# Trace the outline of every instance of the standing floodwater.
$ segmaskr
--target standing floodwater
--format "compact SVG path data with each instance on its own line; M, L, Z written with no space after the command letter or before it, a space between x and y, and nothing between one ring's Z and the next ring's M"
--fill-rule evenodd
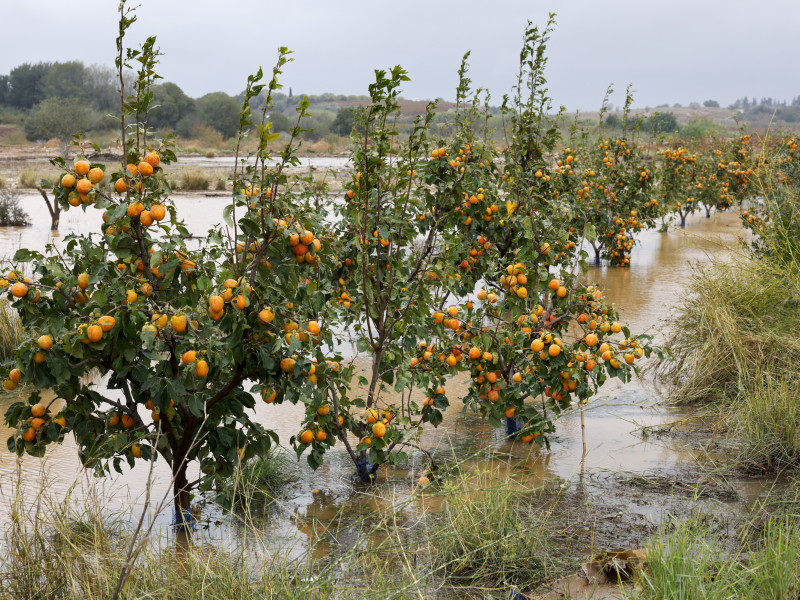
M495 451L514 458L515 475L533 486L550 477L568 479L578 473L601 469L640 471L656 468L676 469L693 458L679 443L646 441L630 433L639 426L671 421L676 417L666 409L651 406L657 399L649 388L636 381L624 386L607 386L586 410L587 454L583 456L580 421L575 413L568 413L558 421L550 452L527 444L502 441L503 431L494 429L476 415L461 415L458 399L467 379L450 382L447 392L454 405L438 428L425 431L421 445L446 459L464 459L468 468L493 469L492 456L479 450L493 445ZM743 235L736 213L722 213L707 219L698 216L690 219L686 229L671 229L667 232L647 231L640 235L641 244L634 251L631 268L590 267L586 277L599 285L621 310L621 316L636 330L655 334L658 340L670 310L683 294L694 267L737 248L739 237ZM342 450L338 448L317 472L310 471L304 460L297 465L298 481L289 488L287 505L274 518L281 521L273 530L290 537L308 529L303 519L291 519L290 514L321 518L362 499L349 476L352 466ZM73 210L63 215L60 234L54 238L48 230L49 218L38 196L28 195L21 202L34 220L31 228L0 228L0 254L10 256L18 248L43 249L48 242L60 243L67 234L97 231L101 212ZM21 458L24 484L35 492L44 476L53 495L64 495L74 482L87 477L78 460L75 446L69 437L63 445L50 445L44 461L28 456ZM227 197L185 195L176 198L176 205L190 231L201 233L220 221ZM149 470L143 463L123 474L105 478L109 509L134 507L141 502ZM278 433L284 445L296 432L293 428L302 418L303 408L289 404L275 406L258 403L256 409L257 420ZM401 496L410 492L411 484L425 464L417 455L407 469L382 469L378 485L394 485L394 493ZM0 454L0 503L8 506L18 458L4 449ZM159 498L170 490L169 469L160 461L155 470L154 494ZM0 427L0 436L4 441L12 432ZM167 512L158 518L166 525L172 517ZM220 527L212 527L209 535L219 535ZM3 509L0 518L8 519L8 511ZM365 368L365 360L356 363ZM0 408L4 411L9 399Z

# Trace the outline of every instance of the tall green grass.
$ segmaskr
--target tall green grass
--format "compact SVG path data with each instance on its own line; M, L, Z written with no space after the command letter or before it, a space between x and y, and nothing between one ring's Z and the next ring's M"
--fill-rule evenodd
M6 297L0 297L0 362L4 362L12 358L14 351L22 341L23 337L23 330L21 322L16 312Z
M507 597L512 586L529 591L560 573L547 512L537 507L536 495L509 480L499 481L481 475L457 477L441 485L398 495L391 487L377 487L320 519L296 514L297 539L273 537L274 521L253 518L252 503L226 517L232 526L213 533L213 546L202 542L183 542L173 534L155 533L148 538L131 568L120 598L185 600L245 598L352 599L398 600L443 597ZM138 517L133 510L110 509L100 487L97 492L82 490L87 502L79 501L77 490L62 502L50 492L46 482L32 496L23 494L19 480L10 514L2 520L11 523L0 542L0 598L27 598L107 600L113 597L127 553L135 537ZM424 509L436 506L436 516Z
M286 485L298 479L292 472L292 462L296 462L288 452L281 448L271 449L267 456L255 458L240 466L233 476L219 486L216 499L219 504L227 508L253 511L260 510L268 506L280 497Z
M748 251L726 264L712 264L694 274L687 286L687 294L672 316L672 327L666 343L676 360L663 363L657 369L672 401L685 404L706 403L718 414L720 425L731 433L738 449L729 456L735 464L749 469L774 470L796 464L800 458L800 371L797 367L797 358L800 354L800 190L794 178L768 171L760 182L758 198L751 210L757 218L753 227L754 236Z
M756 536L746 536L745 541L726 540L700 518L679 522L672 531L656 537L650 546L647 567L641 578L642 598L648 600L725 600L734 598L745 600L786 600L797 598L800 584L800 530L795 523L783 518L769 518Z
M559 571L557 555L550 538L552 534L550 514L537 504L537 494L529 490L521 489L510 482L492 485L489 481L465 477L452 484L448 492L451 496L434 520L431 536L431 564L452 586L486 590L507 590L511 586L527 589L532 589L554 577Z

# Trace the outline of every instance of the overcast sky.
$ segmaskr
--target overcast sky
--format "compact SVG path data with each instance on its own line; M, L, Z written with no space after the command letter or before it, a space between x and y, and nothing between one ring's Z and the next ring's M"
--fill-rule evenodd
M548 12L557 12L557 25L548 48L548 78L554 102L570 109L597 110L609 82L615 85L614 105L622 104L625 84L633 83L638 107L717 99L724 107L743 95L789 99L800 94L800 0L675 0L658 3L646 0L496 0L492 1L370 0L139 0L138 18L129 40L137 42L155 34L164 53L158 72L194 97L220 90L234 95L243 89L246 76L260 66L271 67L279 45L293 49L295 61L287 66L283 83L295 93L365 94L375 69L401 64L412 76L403 93L407 98L453 98L460 56L470 49L473 86L489 87L497 103L514 81L522 35L527 19L544 25ZM0 40L0 74L23 62L80 60L89 64L113 64L118 0L29 0L4 7Z

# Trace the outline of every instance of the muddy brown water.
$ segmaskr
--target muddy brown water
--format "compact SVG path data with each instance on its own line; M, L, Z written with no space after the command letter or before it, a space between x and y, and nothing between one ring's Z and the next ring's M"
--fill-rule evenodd
M673 439L642 438L637 431L640 426L670 423L683 414L658 405L658 395L645 381L607 385L586 410L586 449L584 453L579 414L570 412L558 420L550 450L503 439L503 434L475 415L461 413L458 398L466 382L462 380L451 382L447 389L452 405L438 429L428 428L421 438L421 445L443 457L464 461L465 467L503 478L511 472L516 481L531 488L547 480L572 481L593 473L659 471L677 472L695 462L689 446ZM590 267L587 278L599 284L616 303L634 332L648 331L660 337L670 310L685 291L694 265L731 253L744 234L734 213L722 213L707 219L697 214L689 220L686 229L670 228L667 232L649 231L641 234L629 269ZM376 495L402 500L411 494L413 483L425 467L422 455L412 453L407 468L381 469L377 495L364 494L364 488L351 480L352 465L343 450L337 448L328 453L325 464L314 473L302 458L294 470L298 477L271 518L269 529L298 553L317 535L316 523L324 523L340 511L381 502ZM141 507L150 472L144 463L98 481L81 468L74 441L68 438L63 445L50 447L44 460L28 456L19 460L5 449L5 441L12 431L0 425L0 528L5 529L18 468L22 471L22 491L31 498L46 480L50 498L63 498L76 485L75 498L98 492L107 511ZM20 247L43 250L46 243L62 244L66 234L98 231L101 212L72 210L62 215L60 235L49 232L49 217L40 197L27 193L20 202L33 219L33 225L25 228L0 228L0 257L9 257ZM176 197L176 205L191 231L200 235L219 222L227 198L218 196L184 195ZM277 431L283 444L295 433L303 415L302 407L289 405L271 406L259 402L255 411L257 421ZM169 494L170 480L168 468L159 460L154 468L153 497L159 499ZM212 508L206 510L217 523L203 533L211 540L225 538L234 528ZM760 485L744 482L737 489L743 506L762 490ZM410 510L435 509L436 502L430 497L412 502ZM657 505L643 508L644 517L657 521L662 508ZM165 529L172 518L169 508L155 518ZM0 399L0 412L4 412L10 399ZM324 552L324 546L317 546L314 552Z

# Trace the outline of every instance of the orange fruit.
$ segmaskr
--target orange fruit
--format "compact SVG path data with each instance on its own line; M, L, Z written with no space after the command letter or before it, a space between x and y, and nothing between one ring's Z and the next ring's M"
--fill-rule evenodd
M87 179L84 178L77 181L76 186L76 191L80 194L88 194L92 189L92 183Z
M88 327L87 332L88 339L92 342L98 342L102 338L103 330L99 325L92 325Z
M271 390L263 389L261 393L263 400L267 403L272 403L276 399L277 393L275 390Z
M165 218L166 214L166 208L161 204L153 204L150 209L151 216L154 220L159 221Z
M372 431L375 438L384 438L386 431L386 427L384 423L380 422L373 423Z
M317 414L321 416L325 416L329 414L330 410L330 406L329 405L325 405L320 407L316 410Z
M196 361L197 359L197 352L193 350L190 350L183 353L181 359L183 364L187 365Z
M125 193L127 190L127 185L124 179L120 178L115 181L114 186L115 191L119 193Z
M292 358L285 358L281 360L280 365L281 370L287 373L293 372L296 361Z
M595 346L598 342L598 337L595 333L591 333L586 336L585 341L586 342L587 346L591 347Z
M553 344L549 347L548 352L551 357L557 357L561 352L561 348L558 344Z
M77 180L73 174L67 173L62 177L61 182L61 186L65 188L71 188L75 185Z
M133 417L128 414L123 414L121 418L122 427L128 429L134 426L135 422L133 418Z
M3 383L4 387L7 391L12 391L16 389L17 387L17 383L10 379L6 379Z
M622 325L618 322L613 322L611 325L611 330L613 333L617 333L621 332L622 328Z
M544 346L544 342L540 339L536 339L532 342L530 347L532 351L536 352L540 352L543 350Z
M21 373L20 369L16 368L13 368L9 373L9 379L18 384L21 380Z
M134 303L137 299L138 295L135 291L131 290L127 290L126 293L126 298L124 303L126 304L130 304Z
M107 332L114 328L116 323L114 317L106 315L99 318L98 322L103 331Z
M511 407L513 408L510 408L506 409L505 413L506 417L510 419L514 417L515 413L515 408Z
M417 481L417 485L420 487L424 487L430 484L430 480L429 478L425 476L420 476Z
M306 327L306 329L309 333L313 335L317 335L320 333L321 329L317 321L309 321Z
M373 424L377 422L378 420L378 414L376 410L374 409L368 409L364 414L369 424Z
M209 306L211 311L216 312L222 312L224 305L224 301L222 297L218 295L214 295L209 298Z
M299 241L307 246L311 245L313 243L314 237L313 233L307 230L299 236Z
M154 171L153 166L149 163L145 161L141 161L137 166L138 172L141 176L148 176L152 175Z
M187 327L187 318L183 315L173 315L170 319L170 324L173 330L180 333L185 331Z
M549 289L556 291L560 286L560 281L556 279L554 279L549 282Z
M46 351L51 349L53 345L52 338L48 335L43 335L38 338L37 343L41 349Z
M322 442L326 440L327 436L326 432L321 430L317 432L315 437L317 441Z
M153 224L154 221L151 212L147 210L143 210L139 216L141 224L146 227L148 227ZM184 263L182 260L181 265L183 269Z
M144 205L139 201L134 201L128 205L127 212L128 216L135 218L140 216L144 209Z
M292 251L296 257L303 257L308 251L308 247L304 244L298 244L292 247Z
M25 441L27 442L31 442L35 439L36 435L36 430L31 427L24 431L22 436Z
M14 297L20 298L26 295L28 291L28 287L25 283L21 282L16 282L11 285L11 292Z
M470 359L471 359L475 360L480 358L482 354L482 353L481 349L476 346L473 346L470 350L468 355Z
M88 174L88 178L91 183L97 183L101 181L104 177L104 173L102 169L98 167L96 167L89 170Z
M87 273L82 273L78 275L78 286L82 289L84 290L88 288L89 284L89 274Z
M300 439L301 443L308 444L312 443L314 439L314 433L310 430L306 430L300 435Z
M556 290L556 295L560 298L564 298L567 294L567 290L565 287L561 286Z
M207 377L209 370L209 366L206 360L200 360L196 362L195 369L195 375L199 377Z
M79 176L83 176L89 173L90 169L90 165L87 161L83 160L79 160L74 163L73 169Z
M142 450L140 445L134 443L131 447L131 453L134 458L141 458L142 454Z
M259 312L258 316L259 320L263 323L271 323L274 319L274 313L271 308L268 307Z
M41 364L45 361L46 357L46 355L42 352L36 352L33 356L33 360L35 364Z
M153 167L157 167L160 163L160 159L159 155L155 152L148 152L144 157L144 161L151 165Z
M117 426L115 425L119 424L120 418L118 413L113 413L110 419L109 420L109 426L112 427Z
M66 419L64 416L60 416L53 419L53 422L59 425L63 428L64 427L66 427Z

